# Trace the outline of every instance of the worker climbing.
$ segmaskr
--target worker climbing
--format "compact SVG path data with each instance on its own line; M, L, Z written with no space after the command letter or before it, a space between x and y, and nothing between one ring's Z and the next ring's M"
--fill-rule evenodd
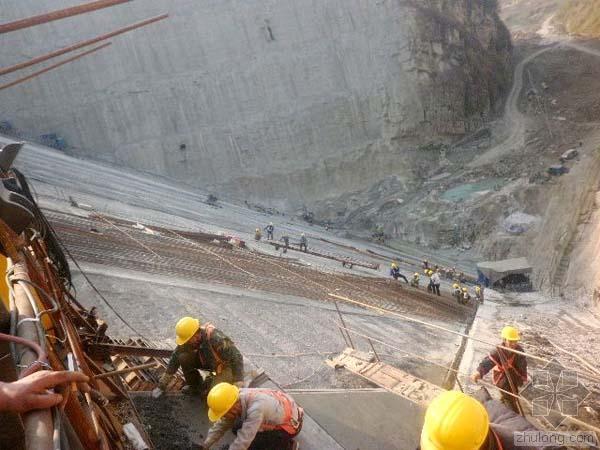
M160 380L158 386L153 392L154 397L160 396L177 371L181 367L187 386L184 387L184 393L206 395L211 387L222 381L227 381L242 386L244 378L243 358L234 344L226 335L209 323L201 325L199 320L191 317L183 317L176 325L176 342L177 346L170 359L167 370ZM206 379L201 377L199 370L207 371L213 374Z
M559 450L565 447L540 447L524 444L517 445L516 434L526 432L538 432L537 428L523 417L517 414L498 401L493 399L485 388L481 388L473 397L459 391L445 391L434 399L428 407L426 412L420 440L420 450L542 450Z
M527 380L527 362L526 357L522 354L511 351L512 349L522 353L524 352L523 348L519 345L520 337L519 331L515 328L511 326L505 326L501 331L502 345L497 347L486 357L482 360L477 369L471 376L472 382L477 382L485 376L488 372L492 371L493 381L494 385L501 389L502 402L514 411L518 413L522 413L521 407L516 397L519 393L519 389Z
M209 431L204 442L200 446L200 450L209 449L223 437L227 431L231 430L237 436L230 446L228 450L293 450L297 449L297 444L294 440L301 430L303 422L303 411L290 396L278 390L260 389L241 389L228 383L220 383L212 388L207 397L208 413L209 418L214 424Z
M273 240L274 238L274 227L273 222L270 222L265 228L266 233L267 231L267 240Z
M400 278L404 279L404 281L408 284L409 282L407 278L400 272L399 268L398 263L394 261L394 262L391 263L390 274L396 281Z

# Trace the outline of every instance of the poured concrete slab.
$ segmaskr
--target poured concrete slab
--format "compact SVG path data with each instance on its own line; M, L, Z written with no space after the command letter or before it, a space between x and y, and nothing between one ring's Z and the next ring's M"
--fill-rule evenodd
M189 396L178 393L168 393L157 399L152 398L151 394L147 392L132 392L130 394L156 449L187 450L194 448L194 444L202 442L211 424L208 419L206 403L197 396ZM318 424L306 414L304 420L303 429L297 439L302 450L344 450L342 446L335 440ZM232 433L227 433L224 437L214 448L218 450L222 446L232 442L234 437Z
M402 397L383 391L319 391L293 392L293 396L305 410L318 424L347 450L412 450L417 448L424 415L424 408Z

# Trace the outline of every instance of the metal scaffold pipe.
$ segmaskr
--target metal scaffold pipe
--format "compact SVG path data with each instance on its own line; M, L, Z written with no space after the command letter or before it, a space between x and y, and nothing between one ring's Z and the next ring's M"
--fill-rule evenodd
M72 45L58 50L41 55L24 62L0 69L0 76L8 74L17 71L62 55L111 38L118 35L131 31L168 18L169 14L162 14L118 29Z
M60 62L47 67L43 69L26 76L0 86L0 91L14 86L22 83L59 67L81 58L104 48L112 44L109 42L104 44L77 55L74 56Z
M75 6L38 15L3 24L0 24L0 34L11 32L58 20L118 5L132 1L133 0L98 0L91 2L82 4Z

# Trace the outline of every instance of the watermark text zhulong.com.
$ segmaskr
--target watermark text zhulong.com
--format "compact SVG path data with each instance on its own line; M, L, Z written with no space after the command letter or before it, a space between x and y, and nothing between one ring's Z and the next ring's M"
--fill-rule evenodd
M582 447L587 447L598 448L598 439L595 433L590 431L572 432L544 431L524 431L524 432L514 432L514 443L515 447L526 446L546 447L555 446Z

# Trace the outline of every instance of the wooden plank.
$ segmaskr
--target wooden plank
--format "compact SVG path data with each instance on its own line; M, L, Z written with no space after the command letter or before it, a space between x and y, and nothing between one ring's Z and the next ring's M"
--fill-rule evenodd
M441 387L435 385L429 382L418 378L400 369L381 362L372 362L369 360L374 359L374 355L367 354L347 347L342 353L332 360L328 361L327 364L333 367L343 367L352 372L388 391L414 402L426 406L431 400L444 391Z

